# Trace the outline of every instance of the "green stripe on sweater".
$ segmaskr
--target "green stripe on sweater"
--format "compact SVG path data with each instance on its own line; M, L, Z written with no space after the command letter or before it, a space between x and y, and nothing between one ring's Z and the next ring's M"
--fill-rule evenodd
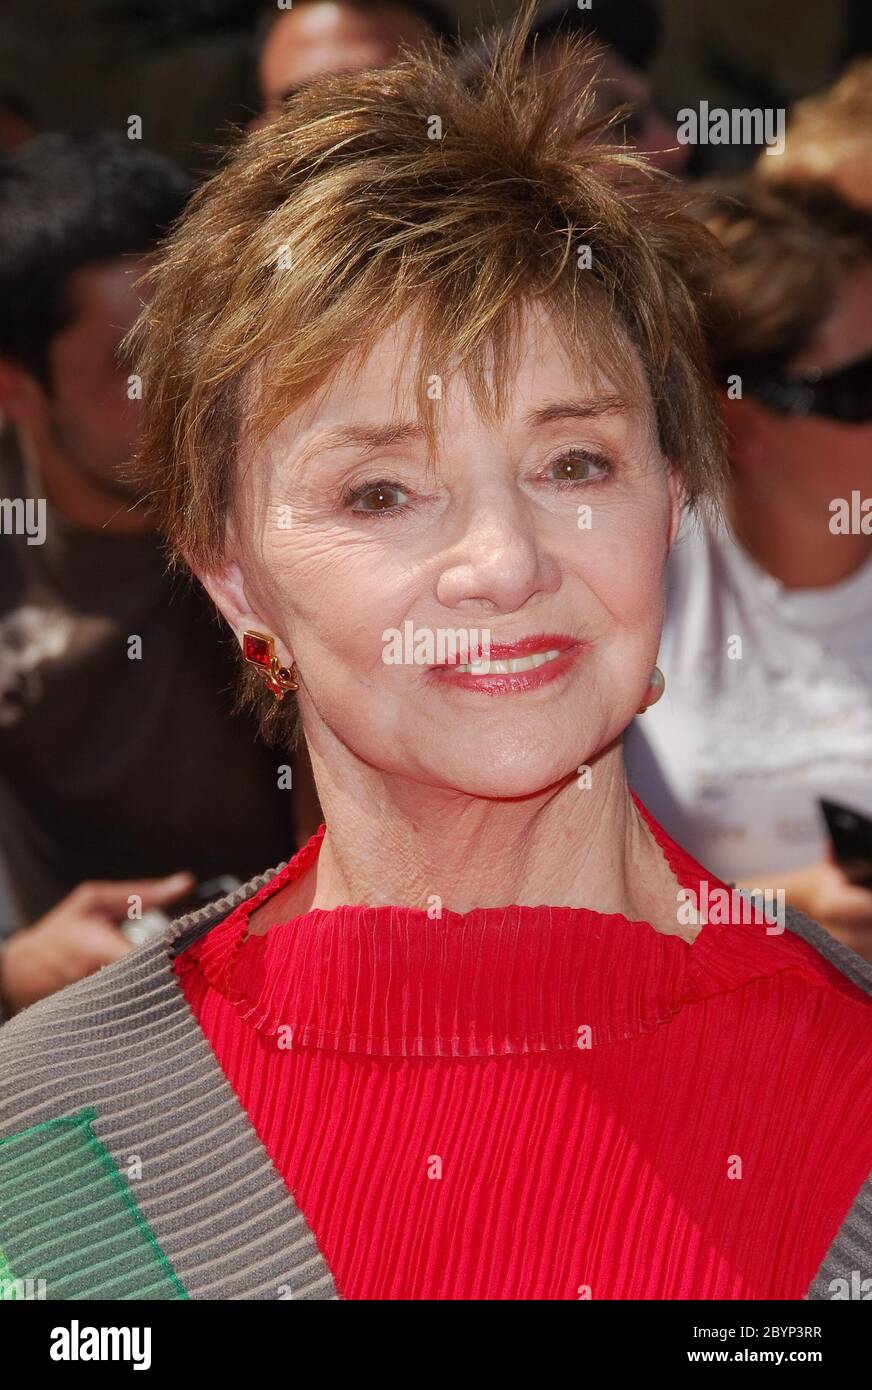
M14 1279L44 1280L47 1299L186 1299L190 1297L157 1241L108 1149L93 1131L96 1111L89 1107L73 1115L56 1118L0 1139L0 1247L5 1252L0 1279L5 1265Z

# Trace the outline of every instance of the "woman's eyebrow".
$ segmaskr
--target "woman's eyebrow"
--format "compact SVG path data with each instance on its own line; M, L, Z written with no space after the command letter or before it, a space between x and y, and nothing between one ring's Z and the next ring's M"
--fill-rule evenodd
M548 424L565 419L583 419L596 418L605 414L626 412L628 408L627 402L617 394L606 394L587 399L573 398L553 401L544 406L529 411L525 417L524 423L529 427Z
M424 437L425 429L414 421L396 420L380 425L351 424L336 427L318 435L307 443L295 461L295 467L302 467L315 456L330 449L354 447L376 449ZM527 412L523 421L526 427L542 426L564 419L588 419L611 413L627 411L626 401L616 394L606 394L587 399L573 398L556 400Z
M290 466L295 473L327 451L344 448L380 449L415 438L423 437L425 432L422 427L412 421L397 420L380 425L351 424L332 428L319 433L307 441L293 459Z

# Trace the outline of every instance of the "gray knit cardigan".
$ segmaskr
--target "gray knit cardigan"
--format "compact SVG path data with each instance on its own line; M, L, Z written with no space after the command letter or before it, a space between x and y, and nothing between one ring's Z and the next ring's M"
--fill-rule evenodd
M96 974L28 1008L0 1028L0 1284L24 1297L59 1299L338 1299L335 1282L310 1230L221 1070L172 970L173 958L272 878L278 868L257 877L228 896L176 921L164 933ZM812 1299L872 1297L872 1176L858 1194L805 1297ZM872 995L872 968L807 918L788 910L787 925L861 988Z

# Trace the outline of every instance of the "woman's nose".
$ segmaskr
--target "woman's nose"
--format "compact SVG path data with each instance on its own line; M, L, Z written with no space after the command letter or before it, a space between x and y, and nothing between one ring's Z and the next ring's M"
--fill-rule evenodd
M445 557L437 586L437 598L444 607L472 606L479 604L489 609L514 611L536 592L559 588L559 570L555 559L546 552L533 520L520 499L509 498L501 492L499 496L478 497L470 506L463 533Z

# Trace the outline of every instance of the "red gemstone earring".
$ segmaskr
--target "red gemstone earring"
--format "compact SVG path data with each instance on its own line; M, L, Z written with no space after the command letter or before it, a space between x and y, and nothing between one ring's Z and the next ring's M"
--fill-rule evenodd
M272 636L256 631L245 631L243 635L243 656L245 660L256 667L278 702L289 691L299 690L298 672L294 663L288 668L282 665L275 653L275 644Z

